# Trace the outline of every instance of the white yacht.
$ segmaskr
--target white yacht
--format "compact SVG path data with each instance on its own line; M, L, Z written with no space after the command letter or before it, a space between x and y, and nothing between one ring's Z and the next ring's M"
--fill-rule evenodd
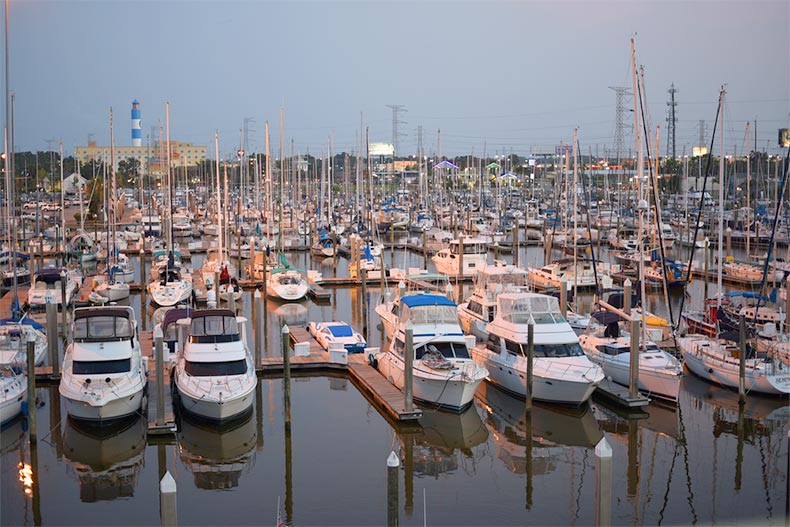
M73 272L67 272L61 268L46 268L36 271L28 293L28 302L31 307L44 307L48 300L60 306L62 302L62 291L61 287L62 275L65 274L66 286L66 293L65 306L71 305L73 295L79 287L80 283Z
M422 293L400 297L398 327L386 352L377 354L375 360L378 369L389 381L400 389L404 387L405 357L405 330L407 322L413 326L413 350L415 354L413 364L413 395L416 400L453 411L461 411L472 402L476 389L488 374L485 367L475 363L469 355L467 340L464 336L459 324L456 304L441 294Z
M22 410L22 404L27 398L27 376L17 367L13 367L8 364L0 364L0 426L14 419Z
M596 311L591 317L599 323L594 323L589 326L587 332L580 337L580 343L586 355L595 363L601 366L606 376L622 386L630 386L630 345L631 339L628 333L620 330L621 315L605 311ZM677 403L682 375L682 364L678 359L659 348L653 341L640 342L638 362L638 390L644 394Z
M465 333L473 335L478 339L483 340L487 339L488 334L486 327L494 319L496 312L496 299L499 294L506 292L516 292L525 290L528 285L527 270L497 260L493 265L487 265L478 270L475 280L475 289L468 301L459 305L458 309L461 326Z
M179 350L173 376L182 407L187 411L204 418L216 421L230 420L251 409L257 384L257 377L243 327L246 320L225 309L205 309L191 312L189 338Z
M705 380L731 388L738 389L739 383L740 360L738 346L725 340L711 338L704 335L689 335L678 339L678 345L686 365L694 374ZM747 392L754 392L762 394L787 396L790 392L790 367L782 361L765 353L747 354L745 361L745 387Z
M588 400L597 386L604 378L603 371L585 356L580 346L578 337L560 312L558 299L547 295L523 292L519 293L503 293L498 296L497 314L493 322L488 325L488 338L486 342L475 347L471 354L477 362L487 367L490 373L489 380L510 392L523 397L526 393L528 326L530 318L534 320L533 377L532 395L535 400L578 406Z
M464 238L463 236L458 239L451 241L449 247L440 251L431 258L436 266L438 273L453 276L461 275L464 276L471 276L475 274L479 268L483 267L487 263L488 246L486 241L480 238ZM460 268L461 262L461 246L463 249L463 269Z
M59 393L64 398L67 414L76 419L100 422L126 417L144 409L146 404L144 395L147 388L147 361L142 358L134 311L131 307L101 307L79 308L74 311L70 342L65 349Z
M188 271L182 267L178 261L174 258L161 263L156 267L152 268L152 274L156 273L156 277L148 283L147 288L153 302L160 306L167 307L176 305L182 302L188 301L192 295L193 289L192 278Z
M6 319L0 320L0 365L23 368L27 365L27 343L30 335L33 335L35 344L34 363L38 367L44 364L47 353L47 335L43 332L44 326L29 318L25 317L20 320Z
M559 288L563 279L568 283L568 287L595 287L595 273L593 268L591 262L579 259L574 266L573 260L569 258L556 261L537 269L533 268L529 268L529 279L530 283L539 288L547 288L554 287Z

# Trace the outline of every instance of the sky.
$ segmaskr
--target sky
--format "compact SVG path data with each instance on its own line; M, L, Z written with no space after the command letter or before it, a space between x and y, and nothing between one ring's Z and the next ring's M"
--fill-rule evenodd
M114 108L116 145L131 145L130 108L134 98L141 102L144 141L157 139L169 100L171 139L210 146L213 158L214 131L219 131L221 157L235 156L245 118L250 118L248 151L264 151L264 123L269 121L272 151L278 155L280 112L283 108L285 149L319 156L331 143L334 152L356 152L362 120L373 142L393 142L393 111L386 105L402 105L398 155L416 155L420 125L426 155L519 154L570 142L577 127L581 151L601 155L615 147L616 95L610 87L631 87L631 37L635 42L637 65L643 67L649 128L659 128L659 152L666 154L667 106L670 84L676 86L676 154L690 153L700 140L700 120L705 120L705 144L710 142L720 88L725 85L724 148L741 154L746 148L746 122L752 121L750 139L753 149L755 120L759 147L777 153L777 128L790 127L790 1L727 1L473 1L196 1L73 1L9 0L10 89L14 93L15 151L42 150L62 139L66 153L94 138L100 145L109 144L109 107ZM624 150L634 149L632 99L626 98Z

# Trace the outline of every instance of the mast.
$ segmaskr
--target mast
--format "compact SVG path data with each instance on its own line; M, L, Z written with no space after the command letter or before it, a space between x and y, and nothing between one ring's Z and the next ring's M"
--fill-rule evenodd
M719 123L720 129L719 128L720 137L719 139L720 145L719 178L718 201L719 205L718 232L718 244L717 251L718 255L717 294L717 308L721 308L722 292L722 275L723 253L723 245L722 241L724 221L724 155L723 138L724 134L723 125L724 118L722 112L722 118ZM724 98L726 92L723 87L719 101L720 111L724 109Z
M640 284L640 290L642 313L644 315L646 308L646 297L644 275L644 249L643 244L644 212L647 208L647 205L643 198L643 183L644 155L640 130L639 105L642 104L641 98L641 94L638 90L637 71L635 63L635 43L633 37L631 40L631 63L633 83L634 103L634 121L635 139L637 151L637 168L636 172L637 186L637 203L638 223L637 244L639 252L638 257L638 269ZM645 317L641 316L640 333L644 335L645 327L644 323ZM640 338L641 345L644 345L645 338ZM624 302L630 302L632 299L624 299Z
M218 233L218 246L220 261L222 256L222 239L223 241L222 230L221 212L220 201L220 180L219 161L218 138L218 132L215 130L215 154L216 158L215 161L216 183L216 193L215 198L217 215Z
M169 116L169 101L166 101L166 156L167 168L166 177L167 175L166 203L167 213L166 211L167 231L166 238L168 254L168 260L169 258L169 254L173 249L172 205L172 181L173 179L171 167L171 146L170 139Z
M111 180L110 185L110 200L107 205L110 216L109 222L112 238L112 245L110 250L110 239L107 240L108 250L108 269L110 268L110 264L114 264L116 260L115 257L116 244L115 235L115 221L116 217L115 210L115 197L116 193L115 182L115 170L114 163L115 159L114 148L114 138L113 115L112 107L110 107L110 176Z
M746 122L746 168L747 172L746 177L746 209L746 225L747 229L746 236L746 250L747 262L751 254L750 247L751 229L750 220L751 216L750 203L750 181L751 177L750 168L750 152L751 148L750 141L750 123Z

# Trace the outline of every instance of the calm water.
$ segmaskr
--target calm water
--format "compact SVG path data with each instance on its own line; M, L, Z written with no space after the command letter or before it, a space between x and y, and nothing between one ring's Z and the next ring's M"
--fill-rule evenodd
M138 525L159 523L158 480L168 469L178 483L178 520L182 525L276 524L278 504L288 525L379 525L388 523L386 458L392 449L399 454L397 513L401 525L421 525L425 514L429 525L593 524L594 520L596 473L594 446L605 435L614 452L612 520L617 524L785 523L789 401L751 396L746 406L739 409L736 393L709 385L689 375L684 380L677 409L652 404L641 413L624 416L597 402L575 410L540 405L534 409L531 424L526 423L524 402L483 384L473 407L461 415L426 410L418 428L392 427L347 379L330 377L294 378L292 386L292 429L286 435L282 412L282 380L262 379L250 418L221 429L182 419L175 441L146 444L146 425L143 418L103 432L77 427L67 418L55 387L38 389L38 447L31 451L22 419L2 429L0 462L2 495L0 522L4 525ZM344 319L362 330L364 316L359 292L337 288L331 305L267 303L269 318L268 354L280 354L279 323L303 324L310 320ZM381 342L377 316L367 313L368 338L373 346ZM308 254L291 257L296 266L319 268L329 277L333 266L310 263ZM399 253L393 256L396 266L422 266L422 257ZM522 255L522 264L542 263L540 248ZM32 484L20 482L20 466L32 468ZM381 299L378 288L368 288L370 306ZM701 285L695 284L690 299L701 302ZM149 330L153 308L141 312ZM346 262L340 259L338 275L345 275ZM135 296L130 303L140 310L141 297ZM242 310L249 315L250 299L245 299Z

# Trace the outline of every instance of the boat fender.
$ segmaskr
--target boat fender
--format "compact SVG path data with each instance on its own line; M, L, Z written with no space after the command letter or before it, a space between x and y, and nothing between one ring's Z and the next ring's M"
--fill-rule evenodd
M709 368L708 371L709 374L713 374L714 372L715 371L711 368Z
M372 353L368 355L368 359L369 365L376 369L377 369L378 363L377 359L376 359Z
M23 416L27 417L28 415L28 402L27 400L23 400L21 406L21 412Z

